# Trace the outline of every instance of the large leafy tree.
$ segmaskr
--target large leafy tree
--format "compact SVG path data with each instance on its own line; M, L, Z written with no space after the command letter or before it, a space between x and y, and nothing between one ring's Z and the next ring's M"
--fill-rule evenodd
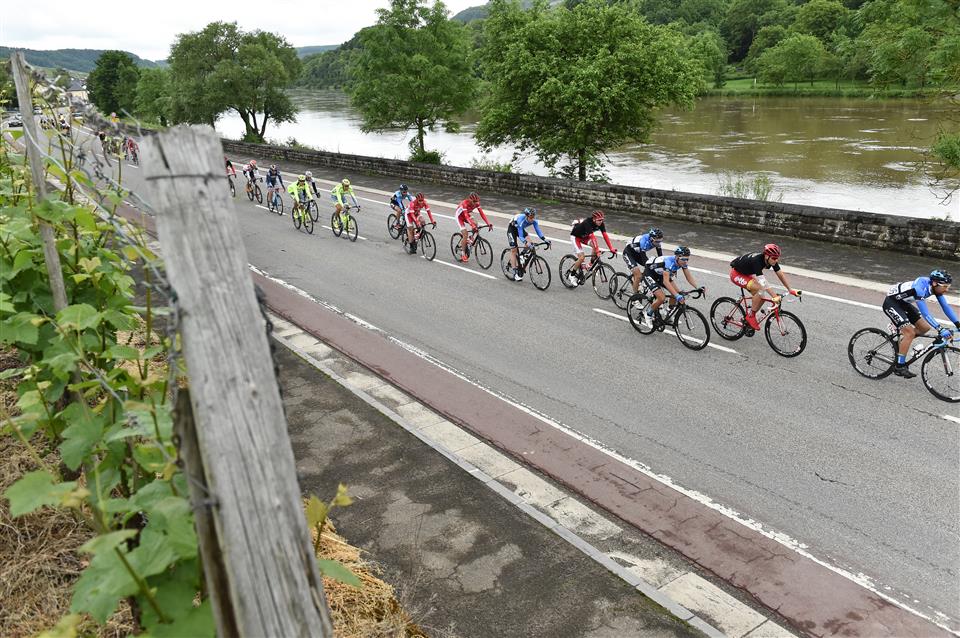
M779 85L791 81L796 85L800 81L812 81L820 71L827 52L822 42L814 36L803 34L793 34L762 54L758 61L759 75L762 81L771 82Z
M844 28L851 19L851 12L837 0L812 0L799 7L792 27L794 31L815 36L824 42L829 41L836 30Z
M585 180L589 168L597 166L604 152L630 141L646 141L655 124L657 108L668 104L691 105L701 79L702 66L686 52L684 37L672 30L649 24L631 8L620 4L609 5L603 0L587 0L571 10L564 8L551 9L541 0L525 12L517 1L493 0L485 26L482 65L488 88L476 137L485 148L512 142L522 151L531 151L551 169L566 161L567 169L560 172Z
M290 121L295 118L296 110L285 90L300 74L301 64L294 48L281 36L263 31L243 32L233 23L214 22L199 32L180 35L172 48L169 60L171 69L172 115L176 121L213 124L226 111L235 111L245 123L246 139L263 142L268 123Z
M170 73L168 69L159 68L142 69L137 87L137 95L135 104L137 114L158 122L163 126L167 126L171 112L172 100L170 93Z
M417 132L410 144L415 156L423 156L425 133L440 124L453 131L458 127L455 118L466 110L473 100L476 82L472 72L469 56L470 37L463 24L449 20L446 7L438 1L428 8L422 0L392 0L389 8L378 10L378 24L360 33L360 48L350 67L352 82L349 89L353 105L361 112L363 131L409 130Z
M136 89L139 78L139 70L130 55L124 52L115 50L103 52L97 60L94 68L87 79L87 88L90 100L104 113L133 112L136 96Z

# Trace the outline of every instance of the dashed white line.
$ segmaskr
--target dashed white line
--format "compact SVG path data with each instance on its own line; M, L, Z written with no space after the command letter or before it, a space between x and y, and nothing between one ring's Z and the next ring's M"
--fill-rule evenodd
M944 419L960 424L960 417L958 417L951 415L941 415Z
M596 312L622 321L629 322L629 318L623 315L614 313L601 308L592 308ZM711 343L707 343L706 346L725 352L734 354L738 354L737 351L727 347ZM702 344L702 340L689 337L687 338ZM668 329L672 335L676 335L676 332L672 329Z
M434 259L435 262L467 272L476 275L490 279L494 280L498 279L496 277L485 273L480 272L461 266L457 264L450 263L439 259Z

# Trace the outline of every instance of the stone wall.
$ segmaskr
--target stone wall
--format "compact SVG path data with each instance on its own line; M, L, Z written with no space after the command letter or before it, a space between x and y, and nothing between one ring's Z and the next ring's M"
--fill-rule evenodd
M628 214L640 210L651 216L769 232L773 234L909 253L929 257L960 260L960 223L800 205L742 199L610 184L585 183L569 180L409 162L405 161L223 140L225 151L242 155L298 162L313 166L326 167L462 186L467 190L488 191L569 202Z

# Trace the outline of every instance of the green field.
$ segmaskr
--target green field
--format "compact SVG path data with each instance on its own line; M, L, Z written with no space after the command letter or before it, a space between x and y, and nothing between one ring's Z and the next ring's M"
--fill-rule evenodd
M812 82L802 82L795 85L790 83L779 86L756 83L753 77L727 80L724 86L718 89L712 88L707 90L707 95L730 96L820 96L843 97L883 97L887 98L916 97L933 94L932 90L916 87L905 87L878 88L865 81L842 80L838 83L832 80L816 80Z

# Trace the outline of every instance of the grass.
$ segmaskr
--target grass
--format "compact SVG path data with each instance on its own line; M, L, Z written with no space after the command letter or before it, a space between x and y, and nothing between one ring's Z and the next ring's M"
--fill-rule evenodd
M707 95L730 97L745 96L782 96L857 97L903 98L918 97L934 93L934 89L915 87L894 87L882 88L871 85L868 81L854 80L843 80L838 83L832 80L815 80L811 82L801 82L796 85L789 83L779 86L768 84L755 84L753 77L729 79L722 88L707 90Z

